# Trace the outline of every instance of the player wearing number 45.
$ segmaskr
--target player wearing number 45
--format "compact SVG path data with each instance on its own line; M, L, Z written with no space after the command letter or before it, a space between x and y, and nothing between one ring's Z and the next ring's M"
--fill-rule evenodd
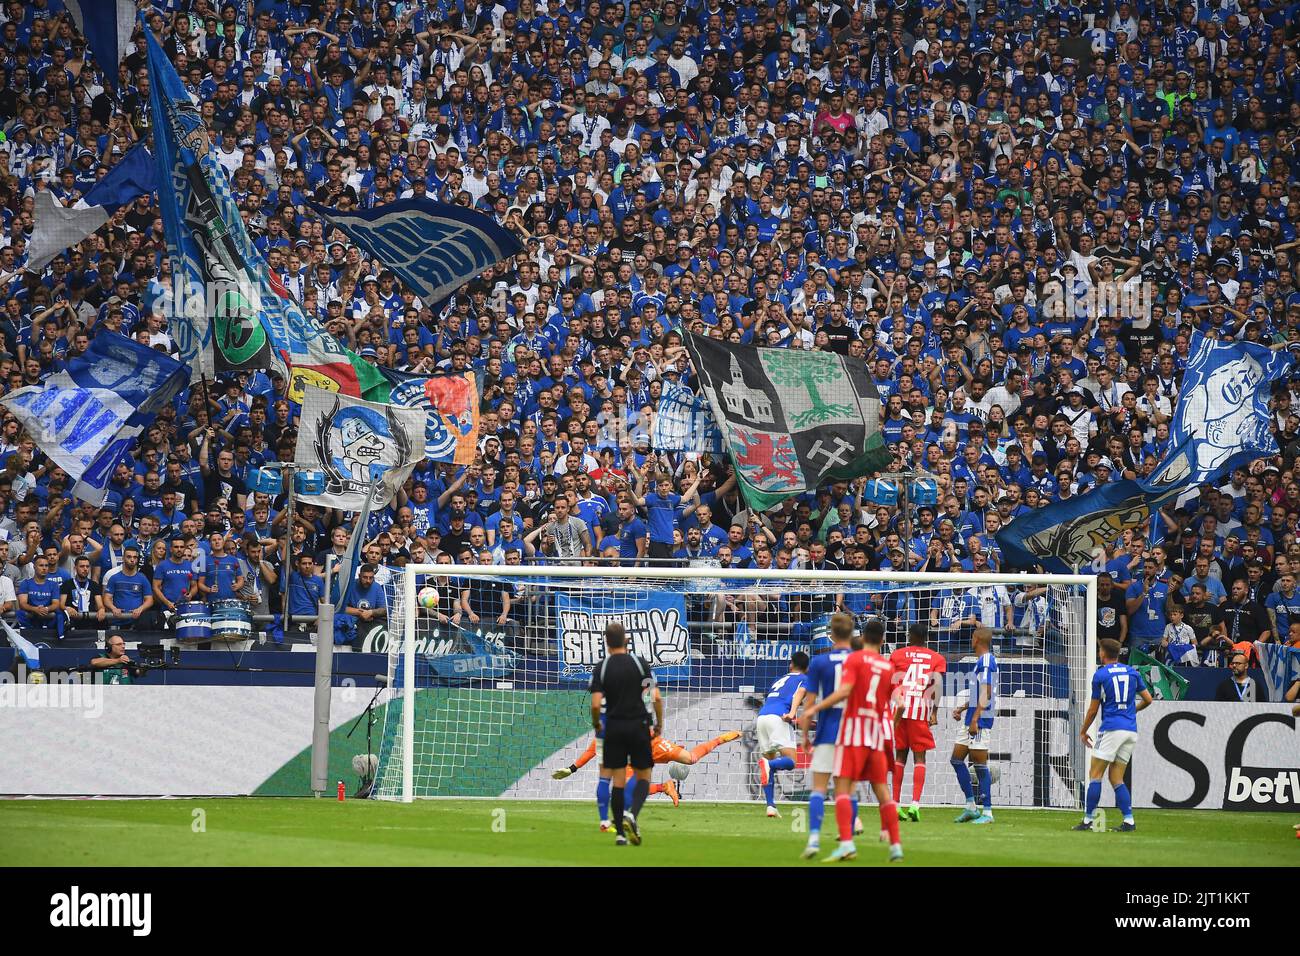
M901 676L895 722L895 760L893 778L893 799L899 805L899 815L916 823L920 820L920 801L926 778L926 754L936 746L931 728L937 721L935 690L947 668L943 655L927 646L927 632L924 624L916 623L908 627L908 645L895 650L890 659L896 674ZM901 805L902 780L909 751L914 756L912 802L906 811Z
M760 783L766 799L766 815L770 818L779 818L780 814L775 804L775 775L778 771L795 769L796 743L793 728L799 705L806 692L809 656L801 650L791 655L790 671L772 684L756 719L756 728L759 774Z
M1130 794L1124 782L1125 769L1131 758L1137 739L1136 713L1151 704L1153 698L1136 668L1118 662L1121 646L1116 640L1106 639L1099 643L1100 668L1093 675L1091 701L1079 736L1086 747L1093 746L1088 730L1101 709L1100 735L1091 759L1084 820L1072 829L1079 831L1092 830L1094 815L1101 798L1103 777L1109 768L1109 778L1115 793L1116 803L1123 817L1123 824L1116 829L1122 833L1136 830Z

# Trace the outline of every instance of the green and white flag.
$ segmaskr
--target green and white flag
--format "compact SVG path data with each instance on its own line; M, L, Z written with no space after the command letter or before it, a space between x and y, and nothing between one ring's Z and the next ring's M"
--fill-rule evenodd
M1139 672L1151 691L1153 698L1161 700L1180 700L1184 698L1189 681L1175 670L1137 649L1132 649L1129 662Z
M686 333L684 343L693 361L701 392L706 396L725 439L725 450L731 455L743 495L750 506L763 511L792 496L814 490L823 483L866 475L887 468L891 457L880 431L881 409L879 395L863 361L831 352L733 345Z

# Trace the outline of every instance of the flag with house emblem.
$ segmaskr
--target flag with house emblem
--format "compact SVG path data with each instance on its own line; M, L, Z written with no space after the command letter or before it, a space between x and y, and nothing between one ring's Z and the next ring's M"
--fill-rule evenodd
M829 352L733 345L687 333L684 341L695 368L700 390L706 397L724 437L725 449L732 458L741 490L750 506L763 511L790 497L814 490L826 481L847 480L887 468L891 457L880 431L881 411L880 398L863 361Z

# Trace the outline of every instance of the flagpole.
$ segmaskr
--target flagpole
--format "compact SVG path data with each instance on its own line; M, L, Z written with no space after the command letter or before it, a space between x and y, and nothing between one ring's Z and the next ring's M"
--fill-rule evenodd
M281 463L281 474L287 487L286 517L286 534L283 559L284 579L286 583L283 606L283 632L287 642L291 623L291 600L289 584L292 571L292 534L295 515L295 490L296 462Z

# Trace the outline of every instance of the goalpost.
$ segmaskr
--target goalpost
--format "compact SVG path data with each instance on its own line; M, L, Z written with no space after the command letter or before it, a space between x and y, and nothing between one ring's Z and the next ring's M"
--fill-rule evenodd
M407 802L432 797L591 799L597 778L597 760L560 782L550 775L576 760L592 740L587 682L603 653L603 627L611 618L624 622L632 649L651 663L666 702L664 737L690 750L734 729L742 735L704 754L680 782L683 797L691 800L760 801L754 723L762 698L798 649L813 655L827 647L829 612L842 605L861 623L878 618L885 627L887 652L905 643L908 625L922 623L948 664L939 699L925 804L963 803L946 759L960 726L951 713L965 699L974 658L970 647L971 619L993 627L1000 675L990 756L995 807L1080 807L1088 756L1078 736L1096 663L1096 580L1094 576L899 572L722 569L715 567L409 565L388 583L388 685L373 797ZM811 780L802 748L794 770L778 776L780 800L803 800ZM465 593L479 620L454 615ZM656 766L653 780L663 783L668 768Z

